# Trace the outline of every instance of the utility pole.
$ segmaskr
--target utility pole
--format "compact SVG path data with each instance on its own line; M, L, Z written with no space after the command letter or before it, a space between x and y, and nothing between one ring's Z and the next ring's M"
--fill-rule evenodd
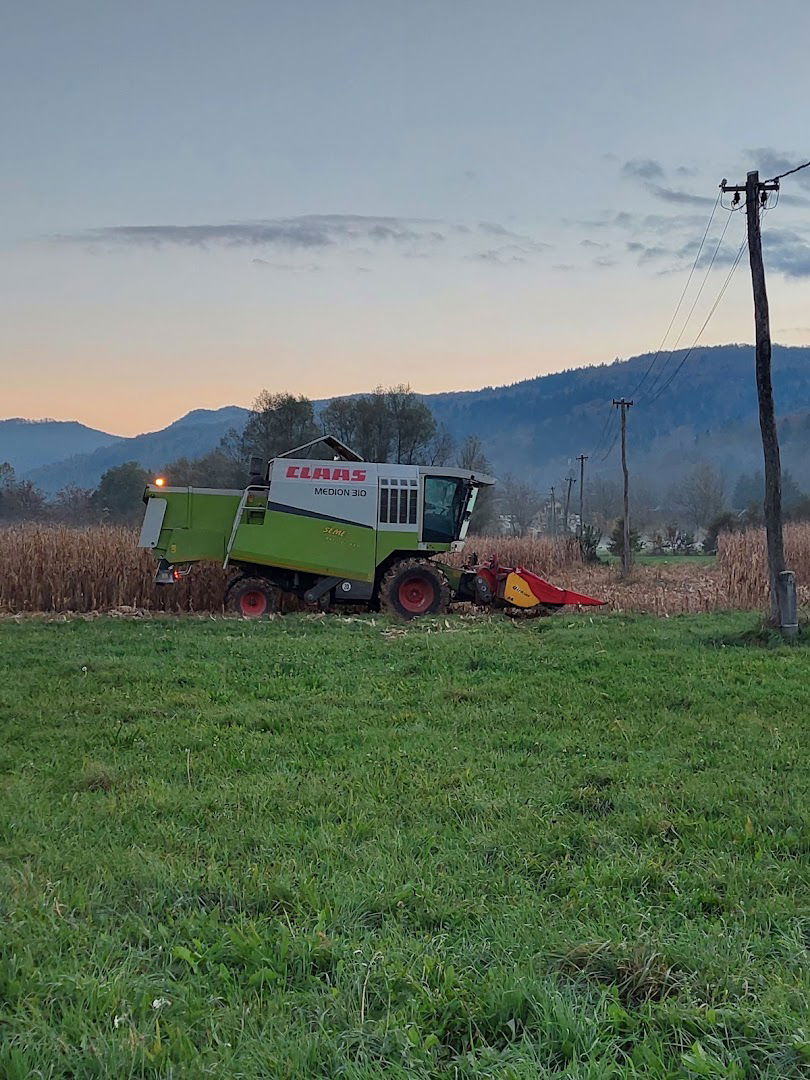
M567 536L568 532L569 510L570 504L571 488L575 478L570 476L565 478L567 485L566 495L564 505L564 514L563 531Z
M579 501L579 516L578 537L581 543L583 538L584 522L584 477L585 461L588 460L588 455L581 454L577 456L580 463L580 478Z
M622 573L625 577L629 575L632 561L632 553L630 547L629 483L626 452L626 417L627 409L635 404L632 400L623 399L613 399L613 405L619 408L621 413L621 456L624 488L623 507L624 516L623 521L623 542Z
M781 466L772 387L769 315L761 242L760 214L767 202L768 192L779 191L779 180L760 182L758 171L750 171L745 185L728 185L724 179L720 186L722 192L735 192L732 206L740 204L741 193L745 192L749 259L752 279L755 325L756 357L756 377L760 425L764 459L765 490L764 509L767 543L771 621L782 628L785 637L795 637L798 630L796 622L795 578L785 567L781 497Z
M556 514L555 487L551 485L551 525L552 535L555 539L557 534Z

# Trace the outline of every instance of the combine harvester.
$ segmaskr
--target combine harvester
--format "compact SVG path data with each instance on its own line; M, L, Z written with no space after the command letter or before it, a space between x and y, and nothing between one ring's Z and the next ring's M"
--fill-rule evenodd
M475 558L459 569L434 560L437 553L462 551L479 488L496 482L489 476L452 468L367 462L330 435L268 461L251 458L249 485L243 491L169 486L160 478L143 493L146 509L139 543L161 557L155 581L166 585L183 579L198 561L215 561L238 570L224 596L226 608L245 617L260 617L278 610L282 593L291 593L324 611L341 604L361 604L405 618L446 612L451 601L467 601L529 614L546 614L565 605L599 605L602 601L554 586L522 568L501 568L493 558L479 566ZM317 448L331 452L331 461L300 456Z

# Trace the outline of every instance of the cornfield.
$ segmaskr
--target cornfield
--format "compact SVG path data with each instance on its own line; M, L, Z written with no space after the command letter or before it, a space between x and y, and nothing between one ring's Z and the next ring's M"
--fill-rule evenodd
M718 540L718 566L723 588L734 600L734 606L745 608L765 608L768 602L768 583L765 529L759 528L736 533L722 533ZM810 601L810 523L787 524L784 529L785 554L787 567L796 573L800 604L807 605Z
M137 536L132 529L113 526L72 527L25 524L0 529L0 612L69 611L81 613L129 608L171 612L220 611L228 573L215 565L201 565L186 579L172 587L158 587L153 583L156 561L152 553L137 547Z
M109 526L79 527L28 525L0 527L0 613L132 611L187 613L220 612L229 573L217 565L201 564L183 581L167 588L154 585L155 560L152 553L138 549L136 534L128 528ZM685 560L681 563L637 566L629 581L623 581L614 567L584 565L574 539L470 537L464 553L447 557L458 566L473 550L483 558L494 554L502 565L521 565L560 584L605 600L611 609L667 615L732 608L765 609L768 598L764 530L720 535L718 559L714 567ZM787 563L797 574L801 604L810 604L810 562L810 525L795 524L785 527Z
M499 535L495 536L468 536L464 552L443 557L445 561L453 565L461 565L474 551L482 559L494 555L502 566L521 566L543 576L583 564L578 543L573 537L553 539L546 537L512 537Z

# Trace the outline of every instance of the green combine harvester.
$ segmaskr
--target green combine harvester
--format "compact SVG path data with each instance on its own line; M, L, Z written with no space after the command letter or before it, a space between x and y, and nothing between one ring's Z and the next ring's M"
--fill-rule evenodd
M495 482L492 477L456 468L364 462L355 452L330 435L267 461L251 458L249 483L244 490L174 487L159 478L143 492L146 509L139 543L159 555L156 579L162 585L180 581L198 561L213 561L236 570L224 596L225 608L246 617L260 617L279 610L282 593L289 593L324 611L341 604L370 606L405 618L446 612L452 598L524 609L556 607L566 603L599 603L558 588L525 571L501 569L493 560L483 566L452 567L435 561L435 554L462 550L479 489ZM332 460L301 456L315 451L332 453ZM539 596L529 578L544 585L547 595Z

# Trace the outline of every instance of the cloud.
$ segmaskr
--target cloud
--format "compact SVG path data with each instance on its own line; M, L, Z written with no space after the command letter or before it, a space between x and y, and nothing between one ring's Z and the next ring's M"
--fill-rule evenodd
M788 206L793 206L805 208L810 206L810 198L799 195L793 195L780 190L778 197L778 202Z
M580 241L580 247L601 249L609 246L603 243L597 242L586 238Z
M598 268L609 268L617 265L617 260L607 256L598 256L593 261L593 265Z
M631 159L624 163L622 167L622 173L627 176L645 180L653 180L659 178L663 178L665 174L662 165L657 161L653 159Z
M698 195L666 187L655 183L649 182L644 185L647 191L657 198L667 202L680 205L712 206L716 200L709 196Z
M157 247L174 246L189 247L227 246L266 247L288 250L314 250L361 242L404 244L427 240L437 242L446 239L440 223L394 217L324 214L290 218L216 224L178 225L122 225L96 229L59 239L82 243L105 243Z
M431 258L444 248L451 254L502 265L523 261L547 250L550 245L494 222L479 222L473 226L437 220L386 216L316 214L296 217L225 223L144 225L118 225L55 238L58 242L86 245L92 248L137 247L154 249L179 248L207 250L214 248L250 248L269 253L266 258L257 257L253 260L256 265L299 272L319 268L298 266L284 257L300 253L315 254L346 251L363 260L386 248L408 258ZM488 246L483 250L476 250L484 237Z
M273 261L256 257L251 260L252 264L261 267L295 273L304 273L317 272L323 269L318 265L313 263L305 264L298 264Z
M760 179L765 180L793 169L808 160L808 152L802 153L778 151L771 148L746 149L745 154L756 162L760 173ZM810 169L806 169L793 175L789 178L791 182L810 190Z
M663 246L657 245L648 245L638 241L628 241L626 244L627 251L638 256L639 263L642 263L671 255L671 250Z
M472 253L465 256L466 260L486 262L492 265L504 266L517 263L525 263L527 260L525 255L517 253L510 254L508 248L501 248L499 249L491 249Z
M491 236L512 242L499 248L503 252L510 250L522 254L537 253L548 250L551 245L534 239L527 235L514 232L499 224L490 222L479 222L478 230L488 236Z
M787 229L769 229L763 232L763 247L766 269L782 273L787 277L796 278L810 277L810 243L797 233Z
M660 243L649 243L643 240L626 241L627 252L636 256L639 264L660 260L669 260L673 265L657 272L663 274L679 271L686 264L693 262L700 247L700 239L692 239L680 245ZM714 267L720 268L731 265L738 257L739 242L726 240L719 246L720 234L707 237L703 245L696 269L706 269L711 262Z
M555 271L568 272L575 271L576 267L572 264L566 263L558 263L551 266Z

